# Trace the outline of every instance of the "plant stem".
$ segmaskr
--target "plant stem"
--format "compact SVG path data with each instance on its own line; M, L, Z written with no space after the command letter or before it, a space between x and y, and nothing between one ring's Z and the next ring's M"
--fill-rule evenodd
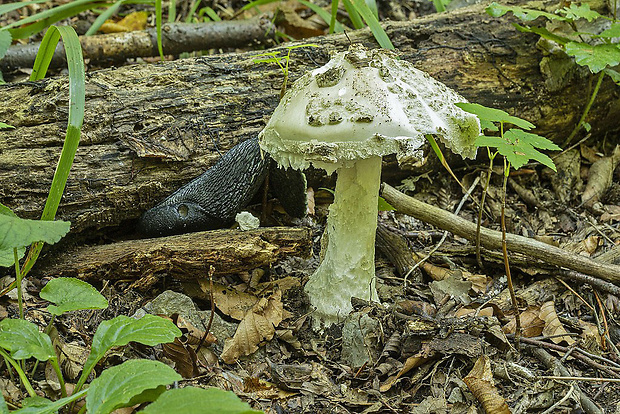
M596 84L589 101L585 108L583 113L578 123L562 145L562 147L568 146L579 131L584 123L587 116L590 110L597 95L603 80L605 72L601 71L599 74Z
M62 398L67 397L66 385L60 368L57 360L54 358L55 359L50 359L50 363L52 366L57 375L59 381L61 392L61 396Z
M476 258L479 268L483 269L484 265L481 258L480 247L480 235L481 223L483 215L483 210L486 197L490 183L492 173L493 163L495 157L498 153L491 154L490 148L487 147L489 158L489 164L486 181L485 185L484 185L479 208L478 213L478 218L476 232L476 240L475 244Z
M4 356L5 361L7 361L11 364L18 374L22 383L31 397L36 397L37 395L28 379L25 374L23 370L16 361L7 354L4 350L0 349L0 355Z
M23 305L22 290L22 272L20 271L19 260L17 252L17 248L14 248L14 262L15 266L16 278L17 293L18 301L19 315L20 319L24 319Z
M517 349L519 343L521 332L521 325L518 305L511 276L511 272L509 264L506 237L505 208L507 183L511 164L504 159L504 177L502 191L501 218L502 244L502 250L504 258L505 271L506 273L508 286L515 315L515 321L516 325L515 332L515 340L517 343Z

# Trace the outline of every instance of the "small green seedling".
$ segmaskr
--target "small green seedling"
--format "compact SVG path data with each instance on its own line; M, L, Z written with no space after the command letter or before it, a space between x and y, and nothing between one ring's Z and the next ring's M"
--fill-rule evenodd
M502 16L508 12L512 12L516 17L527 23L541 17L550 21L563 22L568 27L563 32L549 31L546 27L514 24L517 30L526 33L535 33L560 48L567 55L573 57L578 65L587 67L592 74L598 74L596 84L580 118L576 126L563 143L564 148L570 144L581 128L589 132L590 126L585 120L599 91L603 79L606 74L616 83L620 85L620 72L614 69L620 62L620 45L617 40L620 35L620 23L615 15L611 18L600 14L596 11L591 9L588 3L578 5L574 3L560 9L555 14L542 11L513 6L504 5L493 2L486 10L489 15L496 17ZM578 29L577 24L584 20L589 23L611 21L611 25L603 31L583 31ZM592 24L587 27L607 27L600 24Z
M482 266L480 254L480 229L482 218L482 211L490 180L494 159L498 154L503 156L504 162L504 173L501 210L502 249L504 258L504 264L515 315L516 327L516 337L518 341L521 328L518 307L511 276L506 241L505 208L507 183L511 167L517 170L532 160L537 161L555 171L555 165L551 158L539 151L539 149L556 151L562 149L547 138L523 130L532 130L536 126L523 119L510 115L504 111L476 104L466 103L457 103L455 105L467 112L474 114L480 119L482 129L491 131L499 132L499 136L492 136L480 135L474 143L479 147L486 147L488 152L490 161L486 184L483 193L479 211L476 241L476 252L478 263ZM506 129L507 125L513 125L513 128Z

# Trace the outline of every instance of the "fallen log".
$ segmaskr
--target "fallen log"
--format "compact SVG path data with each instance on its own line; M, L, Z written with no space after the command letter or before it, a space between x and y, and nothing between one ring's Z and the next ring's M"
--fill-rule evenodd
M275 64L252 62L256 52L199 57L154 65L137 65L98 71L88 75L86 90L86 111L82 139L58 214L59 218L71 221L73 233L117 226L130 229L141 214L181 185L200 174L215 163L221 154L239 142L258 134L277 104L283 75ZM386 23L384 27L402 57L464 95L469 100L508 111L538 125L538 133L561 141L575 125L588 98L588 79L569 77L563 89L551 91L539 69L541 54L535 47L537 36L517 32L505 18L491 18L480 5L405 22ZM67 78L60 77L37 82L0 85L0 120L17 128L0 131L0 201L24 218L37 218L41 213L61 148L67 121ZM351 41L377 47L369 31L361 30L342 35L332 35L306 40L320 46L293 50L290 66L290 81L328 61L330 52L346 49ZM605 81L591 112L592 135L600 137L619 127L620 107L616 103L617 86ZM397 178L416 170L414 165L396 166L388 160L384 170L384 181ZM288 52L283 46L274 50Z
M311 230L307 228L269 227L249 231L233 230L215 230L161 238L124 241L105 245L79 247L73 250L66 251L34 268L33 275L59 276L70 276L89 281L112 280L132 281L132 287L141 288L148 288L164 276L183 281L193 281L208 277L210 266L214 266L214 277L237 273L271 265L282 258L290 256L310 256L312 243Z

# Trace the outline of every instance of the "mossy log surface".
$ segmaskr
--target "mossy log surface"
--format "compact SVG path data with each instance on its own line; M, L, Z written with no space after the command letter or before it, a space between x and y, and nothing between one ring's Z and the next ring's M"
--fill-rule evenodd
M86 114L81 142L58 215L60 219L71 220L73 233L120 226L130 229L142 212L214 164L223 153L239 142L258 134L277 104L283 75L275 64L253 63L255 52L210 56L149 65L136 65L88 73L86 88ZM471 101L503 109L537 124L539 133L561 142L574 126L588 97L590 80L576 75L565 77L563 86L550 89L539 68L542 55L535 47L537 36L521 34L504 18L493 18L485 14L483 7L478 6L404 22L385 23L386 31L403 58L458 91ZM68 112L68 86L66 76L35 82L0 85L0 121L14 125L16 129L0 131L0 201L24 218L37 218L41 213L64 138ZM305 71L319 67L328 61L330 52L345 50L350 42L343 34L305 40L320 47L294 50L290 66L290 80L294 81ZM591 113L592 135L603 137L606 132L617 127L620 114L616 86L606 81ZM376 45L368 29L349 33L350 40L372 47ZM384 169L384 179L402 174L389 159Z

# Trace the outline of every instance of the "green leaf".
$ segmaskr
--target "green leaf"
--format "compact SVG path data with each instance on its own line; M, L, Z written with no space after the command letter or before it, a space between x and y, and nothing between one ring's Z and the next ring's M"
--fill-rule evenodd
M0 414L9 414L8 406L7 406L6 402L2 393L0 393Z
M591 45L580 42L568 42L565 47L565 51L568 55L576 57L575 58L576 63L582 66L587 66L592 73L597 73L604 69L608 66L612 67L620 64L620 44L605 44Z
M537 161L547 166L555 171L556 169L552 160L546 155L538 151L535 147L552 150L560 150L560 148L552 142L545 138L538 135L525 132L519 129L512 129L504 133L504 137L479 137L476 141L476 145L494 148L507 159L515 170L520 168L531 160Z
M581 18L585 19L589 22L596 20L603 17L599 13L595 11L590 9L590 5L586 3L579 4L571 3L570 7L565 7L559 10L559 13L563 14L568 19L573 20L577 20Z
M0 30L0 60L4 57L12 42L12 38L11 33L7 30Z
M507 136L512 142L516 142L516 140L520 140L525 142L535 147L540 149L547 150L559 151L562 149L550 140L545 137L536 134L530 133L517 129L511 129L504 134L505 139Z
M384 197L379 196L378 199L378 210L381 211L395 211L396 209L383 198Z
M93 338L90 354L85 364L76 388L81 389L91 371L97 363L111 347L125 346L130 342L137 342L145 345L152 346L162 343L166 343L173 342L175 337L181 336L181 331L169 320L156 316L147 314L140 319L136 319L121 315L100 324Z
M352 0L342 0L343 5L345 9L348 14L352 24L355 29L360 29L364 27L363 21L356 7L352 4Z
M77 310L96 309L105 309L108 305L107 301L93 286L86 282L75 278L67 277L64 277L50 280L40 292L40 297L57 305L49 305L47 309L51 314L59 316L64 313Z
M0 129L14 129L15 127L11 125L7 124L3 122L0 122Z
M0 347L1 347L11 352L11 357L16 360L27 359L33 357L40 361L46 361L49 359L55 359L56 355L49 336L39 331L38 327L34 324L28 321L21 319L11 319L7 318L0 321Z
M76 15L84 11L106 6L110 4L106 2L99 2L91 0L74 0L60 6L54 7L16 21L4 27L5 29L9 29L12 35L13 39L20 39L27 38L43 30L53 24L57 22ZM70 26L61 26L65 28Z
M304 5L310 9L314 12L320 17L329 25L331 21L331 14L320 7L308 1L304 0L298 0L298 2ZM334 21L334 30L337 32L344 32L344 27L339 21Z
M0 267L8 267L14 265L14 253L12 248L8 248L6 249L0 249ZM10 217L17 218L17 215L11 210L7 207L0 203L0 215L5 215ZM19 247L18 250L18 259L22 258L25 252L25 247Z
M607 29L598 35L597 37L605 37L609 38L620 37L620 23L617 22L612 24L610 28Z
M23 247L35 242L42 241L49 244L53 244L59 241L63 236L67 234L70 228L70 223L63 221L45 221L24 219L9 215L4 214L0 214L0 251L10 249Z
M37 80L44 77L56 45L52 40L58 41L58 34L62 37L67 58L69 74L69 95L68 124L64 143L41 218L43 220L53 220L55 216L63 194L69 172L71 168L79 142L84 115L85 103L85 74L81 46L75 30L69 26L50 27L43 39L34 64L31 80ZM42 248L42 243L37 243L31 247L30 259L23 270L25 276L32 267Z
M560 36L547 30L546 28L533 26L533 27L526 26L522 26L515 23L514 25L517 30L524 33L533 33L538 35L543 38L553 41L561 45L565 45L566 43L571 42L571 39L566 37Z
M510 115L502 110L486 107L482 105L473 103L456 103L455 105L467 112L477 115L481 122L485 122L487 126L489 122L498 122L509 123L521 128L529 130L535 128L535 125L523 119Z
M614 82L620 85L620 73L612 69L608 68L607 68L604 70L606 74L610 76L613 81Z
M24 399L23 408L12 412L12 414L56 414L64 406L72 402L80 399L85 395L88 390L83 390L69 396L55 401L51 401L43 398L39 398L35 399L31 398Z
M141 413L148 414L167 414L175 412L187 414L258 414L263 412L261 411L252 410L248 404L240 400L234 393L216 388L211 388L205 389L194 387L187 387L180 389L173 389L166 392L159 397L156 401L145 408Z
M387 49L393 50L394 47L391 41L381 25L373 13L364 0L350 0L353 6L361 16L370 29L373 35L379 44L382 48Z
M183 379L179 374L162 362L142 359L126 361L122 364L104 370L99 377L91 382L86 400L86 409L89 414L107 414L118 408L129 406L139 402L145 402L144 399L134 399L145 391L157 389L164 391L161 387ZM174 409L172 412L183 412ZM157 395L150 394L153 398Z
M500 17L508 12L512 12L516 17L524 21L531 21L541 17L545 17L550 20L567 20L567 18L557 15L538 10L528 9L516 6L508 6L493 2L486 8L486 12L493 17Z

